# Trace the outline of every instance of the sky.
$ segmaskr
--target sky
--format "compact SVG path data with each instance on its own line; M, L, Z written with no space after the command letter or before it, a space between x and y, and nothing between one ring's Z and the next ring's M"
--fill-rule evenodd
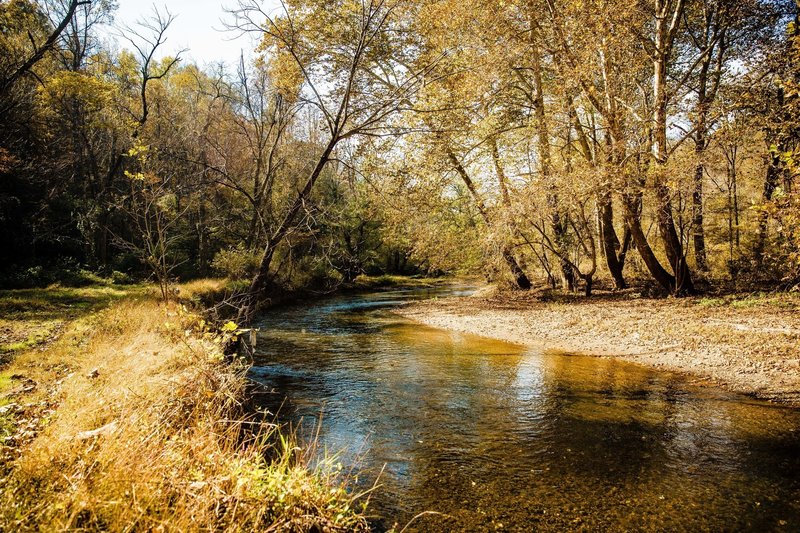
M222 61L232 65L238 62L240 51L244 50L246 58L251 54L257 43L255 37L251 35L238 36L234 33L225 30L224 20L232 21L232 17L224 10L236 5L236 0L158 0L154 3L140 0L118 0L119 7L115 14L114 24L117 28L126 24L134 27L135 22L151 13L154 5L161 11L165 8L176 17L169 29L163 52L170 55L181 49L189 49L182 55L186 60L195 62L201 66ZM130 48L128 43L113 36L119 29L106 28L107 36L117 41L121 47ZM274 11L279 4L277 0L267 0L263 2L268 13Z

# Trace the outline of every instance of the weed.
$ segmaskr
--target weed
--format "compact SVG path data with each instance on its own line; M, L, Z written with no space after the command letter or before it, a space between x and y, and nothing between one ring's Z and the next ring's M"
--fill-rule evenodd
M347 531L367 530L366 522L334 458L314 462L309 451L275 425L246 410L245 365L222 363L221 345L228 331L218 332L177 304L162 305L145 290L71 323L59 340L42 349L19 352L7 372L25 373L25 378L43 385L27 395L24 402L58 406L53 413L42 408L34 421L26 422L34 434L19 450L0 491L0 530L213 530L226 531L291 530ZM54 296L38 294L46 310L62 289L53 287ZM4 372L0 377L0 390L14 386ZM200 282L186 292L201 292Z

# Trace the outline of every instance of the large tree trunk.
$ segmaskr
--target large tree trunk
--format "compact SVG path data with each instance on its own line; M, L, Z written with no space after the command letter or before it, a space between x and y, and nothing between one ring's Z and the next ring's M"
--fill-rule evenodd
M630 241L630 232L626 229L622 247L615 230L611 188L610 184L604 184L597 197L598 217L598 232L602 251L608 269L613 279L617 289L626 289L627 285L623 273L625 260ZM595 166L596 161L581 123L570 98L568 102L568 109L573 127L576 132L579 149L586 161ZM607 150L606 163L611 163L613 159L612 139L607 134L606 139ZM598 145L596 139L594 145Z
M264 299L266 290L272 279L270 268L277 246L280 245L312 191L315 183L330 159L331 154L339 139L335 135L329 142L309 176L304 187L298 194L279 227L269 239L263 253L258 270L252 281L249 289L239 310L237 320L239 324L245 324L251 322Z
M695 259L698 268L702 271L708 271L708 265L706 251L704 227L704 209L703 205L704 201L703 183L703 179L705 171L703 163L698 163L695 169L694 180L692 225L693 223L693 240Z
M687 262L683 251L683 247L674 222L672 211L671 192L665 184L658 184L656 188L656 195L658 203L657 220L666 255L674 274L674 284L673 292L678 295L694 293L694 288Z
M636 207L636 200L630 195L625 194L623 198L624 214L626 223L631 232L631 236L636 247L646 266L655 280L659 283L663 289L670 293L674 292L676 287L675 278L663 268L654 253L648 242L645 234L641 226L641 222Z
M448 147L446 147L447 156L453 167L459 175L470 193L475 203L478 210L487 226L492 227L492 222L484 202L474 183L454 152ZM520 266L513 254L510 246L506 243L501 248L501 255L508 266L517 287L522 290L529 290L532 286L531 282Z
M666 183L665 166L668 159L667 124L667 66L676 29L681 17L683 1L677 0L671 20L667 20L668 11L662 0L656 0L655 53L653 61L653 162L655 166L655 191L657 202L657 220L660 234L667 258L674 273L673 284L673 292L679 294L692 293L694 288L680 237L677 232L673 217L671 191Z
M532 286L531 282L520 266L513 254L510 247L506 246L502 251L502 255L512 274L516 287L522 290L529 290Z
M694 251L697 268L704 272L708 270L706 251L704 227L704 200L703 183L705 175L705 166L704 161L706 146L707 109L705 85L706 81L705 73L701 70L700 85L698 99L697 120L695 136L695 156L697 160L693 177L692 214L692 227Z
M533 87L535 92L533 104L537 128L537 145L539 169L541 174L541 178L547 189L547 202L550 213L550 225L553 232L556 252L559 257L559 265L562 287L570 291L575 290L575 274L569 261L567 248L568 240L567 233L568 223L560 209L559 200L552 174L551 163L550 137L544 103L543 70L538 39L538 24L535 19L531 21L531 63L533 82Z
M736 148L725 147L725 152L727 163L726 173L727 175L727 185L728 193L727 198L728 224L729 258L732 264L735 258L734 250L739 248L739 226L738 203L736 153Z
M771 201L778 184L782 172L780 156L776 153L770 153L762 195L763 204ZM758 216L758 229L756 243L754 249L754 257L758 265L762 265L764 261L764 254L768 230L768 224L769 218L767 212L762 210Z
M714 99L719 86L723 65L725 43L723 36L718 35L720 6L707 4L704 10L704 39L697 45L700 53L704 55L700 64L697 86L697 103L695 113L695 131L694 135L696 164L693 177L692 212L692 232L695 262L699 270L708 271L704 226L704 197L703 184L705 173L705 154L708 144L708 115L710 104ZM714 51L716 51L715 71L711 71L712 62L715 58Z
M623 274L625 254L628 246L622 247L613 225L614 221L613 209L611 195L610 191L607 190L600 194L598 199L599 219L599 228L600 238L607 266L617 289L623 289L627 288L627 284L624 278Z

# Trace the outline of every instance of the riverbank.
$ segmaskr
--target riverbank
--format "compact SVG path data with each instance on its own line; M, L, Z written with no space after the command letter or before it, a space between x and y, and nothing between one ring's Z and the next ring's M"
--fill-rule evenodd
M400 313L410 319L435 327L523 344L539 350L554 350L617 358L670 371L693 375L696 383L714 385L769 400L800 407L800 294L773 294L738 295L715 298L704 297L656 299L642 297L634 291L601 294L591 298L552 295L548 293L499 293L485 287L472 296L420 302L401 309Z
M234 324L213 327L181 303L161 304L153 287L108 285L75 289L58 287L1 292L3 356L0 368L0 530L180 530L258 531L279 529L333 531L366 530L361 504L348 490L348 479L342 476L333 459L316 461L314 452L249 410L245 363L226 362L221 349L236 332ZM201 281L179 287L181 299L202 301L207 291L223 291L222 281Z

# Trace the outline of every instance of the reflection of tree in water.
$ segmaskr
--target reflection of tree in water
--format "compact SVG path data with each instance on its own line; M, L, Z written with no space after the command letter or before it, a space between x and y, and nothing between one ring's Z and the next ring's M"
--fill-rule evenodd
M730 527L773 529L781 519L798 527L798 509L790 503L800 491L800 437L785 430L800 423L798 412L772 408L723 393L693 390L678 377L613 360L554 354L526 354L516 345L450 333L405 322L369 302L359 307L357 296L334 299L332 304L293 309L280 315L278 328L265 321L264 381L290 397L283 410L289 417L315 420L324 404L321 438L328 450L347 449L342 461L355 462L364 470L360 482L368 486L385 464L379 491L373 495L372 511L388 518L375 522L378 529L405 522L419 512L432 509L452 516L430 515L414 523L418 531L492 530L501 522L505 529L686 529Z
M736 527L769 529L797 515L797 504L788 503L798 492L798 438L783 439L782 449L774 449L775 435L759 438L741 431L742 411L758 411L763 418L771 409L729 401L713 402L687 394L679 388L681 382L635 367L596 359L549 356L519 365L518 382L542 386L548 390L535 395L525 392L511 419L541 421L534 427L499 434L502 446L468 473L479 481L471 490L467 486L465 502L453 502L455 520L438 523L442 531L452 528L489 529L498 522L510 527L562 530L579 527L645 530ZM436 530L435 526L426 524L424 530ZM787 473L786 462L792 463Z

